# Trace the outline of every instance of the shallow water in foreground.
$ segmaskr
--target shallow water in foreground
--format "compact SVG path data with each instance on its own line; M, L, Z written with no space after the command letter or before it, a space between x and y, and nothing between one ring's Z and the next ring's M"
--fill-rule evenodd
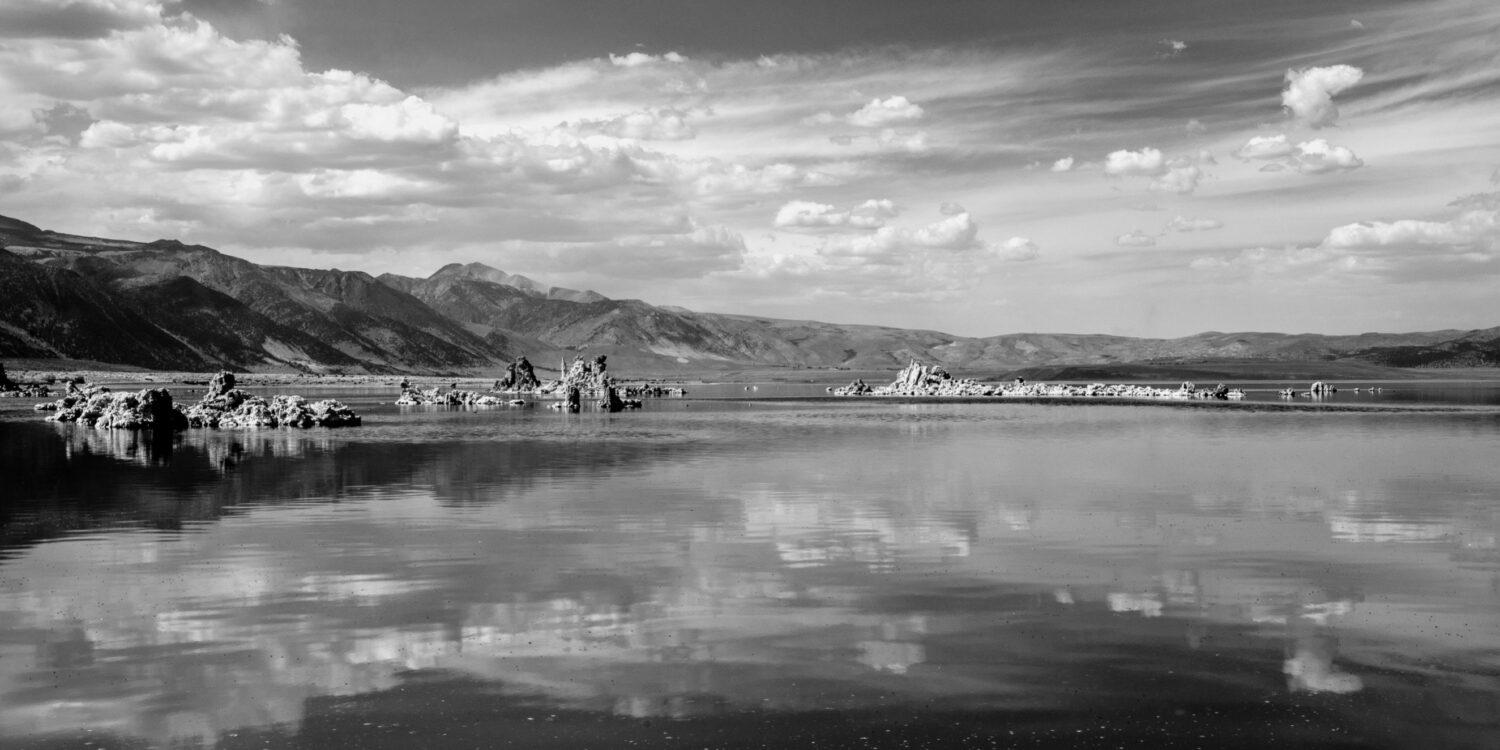
M193 431L169 441L48 424L7 411L0 425L0 747L298 747L1497 747L1500 720L1500 412L1348 412L1022 404L654 400L640 413L564 415L545 409L400 409L349 393L366 426L338 431Z

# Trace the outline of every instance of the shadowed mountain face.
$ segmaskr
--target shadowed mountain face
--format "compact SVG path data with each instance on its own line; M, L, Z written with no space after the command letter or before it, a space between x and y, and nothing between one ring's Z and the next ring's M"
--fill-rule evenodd
M50 350L56 354L164 368L198 370L219 367L351 372L450 372L496 367L514 353L497 347L406 294L359 272L263 267L207 248L168 241L141 243L80 237L42 231L21 222L0 223L0 240L17 261L6 265L6 278L19 280L38 273L69 280L64 285L81 294L109 295L99 307L134 312L135 338L158 336L176 346L153 340L121 345L157 354L136 353L130 357L83 347L47 328L20 327L33 337L30 348Z
M203 247L167 240L145 243L64 235L0 216L0 291L7 302L0 311L0 356L82 358L161 369L202 370L221 368L356 373L492 373L523 353L539 363L583 351L608 355L618 371L762 367L896 369L915 359L975 373L1073 365L1113 367L1133 363L1156 367L1218 361L1319 362L1345 361L1362 368L1500 365L1500 329L1344 336L1305 334L1207 332L1177 339L1144 339L1104 335L1014 334L977 338L928 331L695 312L547 285L481 264L450 264L425 279L344 271L262 266Z
M4 250L0 252L0 342L0 356L37 357L70 356L154 368L167 368L189 363L201 367L206 364L197 353L139 312L125 295L70 270L37 265Z

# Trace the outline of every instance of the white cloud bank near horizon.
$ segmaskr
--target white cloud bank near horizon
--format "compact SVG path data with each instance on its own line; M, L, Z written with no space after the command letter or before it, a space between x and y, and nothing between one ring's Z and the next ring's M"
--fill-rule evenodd
M359 71L309 69L294 37L234 38L170 0L14 0L0 9L0 213L61 231L136 239L180 238L261 262L425 275L447 263L477 261L558 284L698 309L936 329L974 336L1028 330L1180 335L1210 328L1341 332L1484 326L1500 323L1491 292L1500 269L1500 234L1489 176L1500 166L1500 79L1486 41L1500 28L1500 9L1470 0L1373 4L1358 26L1314 8L1283 21L1290 42L1245 55L1265 31L1261 18L1184 19L1179 50L1163 56L1160 29L1108 35L1109 43L846 49L734 59L690 49L601 50L599 56L410 91Z

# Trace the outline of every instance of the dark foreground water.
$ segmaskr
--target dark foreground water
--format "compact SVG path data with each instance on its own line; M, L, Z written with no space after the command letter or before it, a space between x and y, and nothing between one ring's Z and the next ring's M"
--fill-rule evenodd
M637 413L564 415L545 409L403 410L351 393L367 426L339 431L195 431L168 441L47 424L7 407L0 430L0 747L446 748L791 747L1500 747L1500 412L1265 410L1139 406L662 400Z

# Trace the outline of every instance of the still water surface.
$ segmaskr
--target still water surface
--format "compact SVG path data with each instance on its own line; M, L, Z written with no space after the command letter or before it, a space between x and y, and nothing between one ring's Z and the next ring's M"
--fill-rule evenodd
M1065 405L659 399L637 413L566 415L544 409L398 409L372 392L343 394L367 417L365 427L333 431L194 431L168 441L47 424L12 408L0 421L0 747L247 747L1500 747L1500 411L1361 412Z

